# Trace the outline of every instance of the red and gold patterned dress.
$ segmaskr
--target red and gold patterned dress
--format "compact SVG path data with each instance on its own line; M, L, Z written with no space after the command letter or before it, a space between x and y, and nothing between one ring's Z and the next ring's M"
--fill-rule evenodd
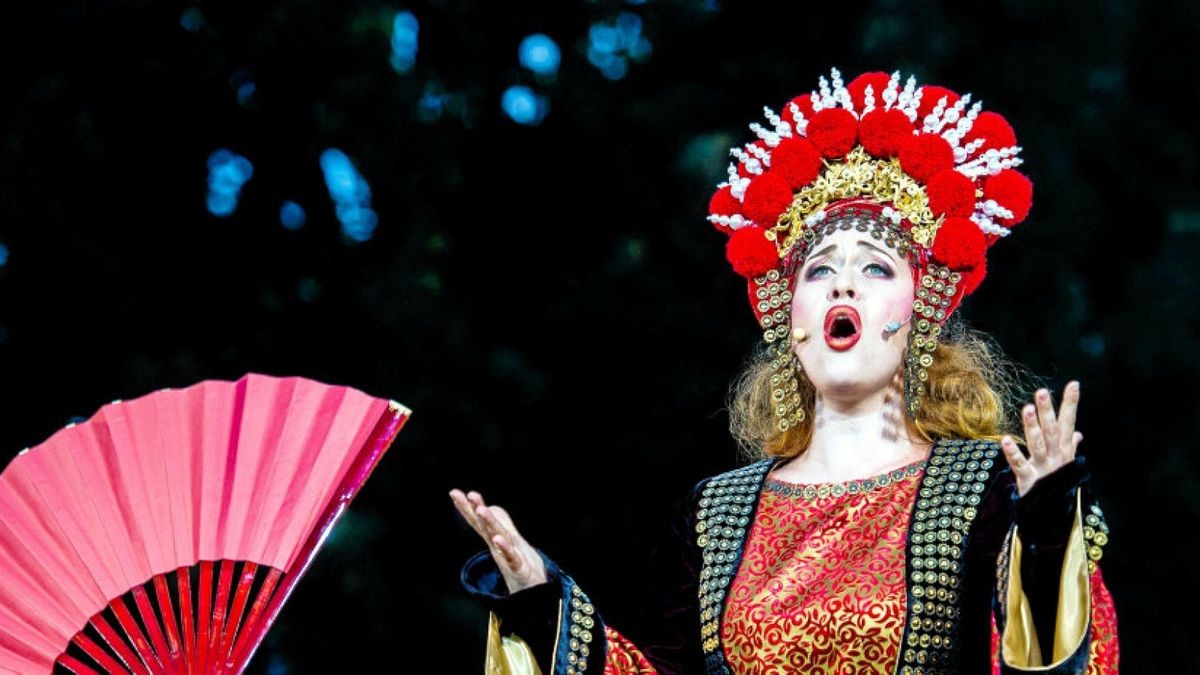
M722 628L726 655L731 667L738 673L829 672L890 673L896 663L904 625L905 605L904 546L911 512L925 460L871 479L832 484L800 485L767 477L740 567L730 591Z

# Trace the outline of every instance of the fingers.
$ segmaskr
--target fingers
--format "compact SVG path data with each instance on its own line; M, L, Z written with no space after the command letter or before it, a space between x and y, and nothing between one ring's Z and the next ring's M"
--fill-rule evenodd
M1007 435L1002 438L1001 445L1002 450L1017 479L1019 489L1022 495L1026 491L1025 486L1037 478L1035 469L1012 437Z
M456 489L452 489L449 494L456 508L464 519L481 536L486 536L483 530L482 524L474 512L474 507L466 495L460 490Z
M1037 410L1038 421L1044 441L1043 449L1051 456L1060 454L1058 421L1054 411L1052 398L1048 389L1039 389L1035 395L1035 399Z
M495 535L493 538L493 543L495 547L499 552L508 568L514 571L519 571L523 563L523 561L512 542L503 535Z
M1022 412L1022 422L1025 434L1026 446L1031 460L1040 461L1046 454L1045 441L1040 429L1035 406L1031 404L1025 406Z
M519 537L511 527L511 519L507 525L498 518L497 511L503 511L498 507L481 505L476 507L475 512L483 524L489 544L498 547L503 547L501 550L510 560L515 558L519 562L520 557L516 553L516 546L520 541Z
M515 544L523 541L523 538L517 530L510 516L504 508L492 505L490 509L497 519L512 536Z
M518 547L523 541L513 525L511 518L503 508L496 506L487 506L480 493L473 491L466 493L457 489L451 489L449 494L458 511L486 543L493 556L505 572L520 573L526 565Z
M1014 466L1014 471L1019 466L1023 466L1027 461L1024 455L1021 451L1019 447L1011 436L1005 434L1001 441L1001 448L1010 464Z
M499 507L486 505L481 494L475 491L465 493L457 489L452 489L449 494L457 509L464 518L481 537L492 547L496 535L508 535L506 540L510 545L518 538L510 535L515 535L515 529L512 525L511 519L505 511ZM502 515L504 522L499 521L498 515Z
M500 522L495 512L496 507L491 507L484 505L475 506L475 513L483 524L489 538L489 541L494 539L497 535L503 535L507 540L512 541L511 535L508 529L504 524Z
M1074 440L1074 434L1077 410L1080 397L1080 382L1071 380L1064 389L1063 400L1059 415L1060 439L1072 439L1072 447L1076 444Z

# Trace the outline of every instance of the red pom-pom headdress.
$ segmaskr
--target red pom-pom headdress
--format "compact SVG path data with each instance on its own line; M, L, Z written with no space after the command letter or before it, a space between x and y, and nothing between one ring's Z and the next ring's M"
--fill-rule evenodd
M766 124L751 123L757 138L730 151L735 160L710 203L709 222L730 237L725 253L733 269L746 278L752 307L768 343L788 345L790 324L788 314L794 271L819 239L848 217L868 221L911 262L917 287L906 374L910 413L915 413L941 329L967 294L974 292L986 274L986 250L1026 218L1032 202L1032 182L1014 168L1022 164L1013 128L998 113L981 111L981 104L941 86L918 86L912 76L902 85L899 73L867 72L845 85L835 68L829 80L821 76L818 90L790 99L779 114L765 106ZM782 430L804 417L785 371L775 397Z

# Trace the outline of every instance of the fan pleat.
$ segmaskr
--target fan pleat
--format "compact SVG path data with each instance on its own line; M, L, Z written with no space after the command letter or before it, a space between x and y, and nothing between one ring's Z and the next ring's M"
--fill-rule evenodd
M171 525L170 504L166 492L166 461L174 458L178 451L160 446L159 421L155 401L150 398L140 398L109 407L104 411L114 447L125 449L120 455L124 492L128 497L128 503L151 576L176 568L170 532Z
M301 419L289 419L287 451L293 455L292 461L279 464L282 474L265 497L271 508L271 512L282 516L262 522L258 545L263 560L272 566L285 571L290 570L291 554L302 541L296 541L295 532L304 531L311 512L324 505L315 503L313 475L334 476L329 471L330 460L322 455L333 429L337 413L346 390L340 388L317 392L319 396L309 395L302 399L307 423ZM291 485L294 489L281 489L285 485Z
M115 452L108 450L112 447L104 408L87 424L74 427L63 437L70 449L67 455L77 466L81 475L87 478L82 483L84 499L95 508L99 527L88 532L87 536L99 540L95 549L103 552L113 561L119 587L108 597L116 597L151 576L138 528L133 526L136 522L136 517L129 507L128 499L122 492L121 468Z
M193 436L189 441L199 448L200 479L197 503L199 515L197 530L199 534L198 559L203 560L221 559L224 524L221 519L225 511L225 476L231 472L227 465L236 458L236 453L230 450L236 446L241 429L240 418L244 403L245 381L240 381L214 386L202 385L191 399L185 420ZM223 433L204 433L203 429L224 430Z
M54 493L47 499L46 486L53 484L47 478L45 462L39 462L26 453L14 461L10 469L0 480L4 492L7 497L20 498L26 510L20 517L4 517L5 523L12 527L15 537L32 550L48 572L50 583L42 582L52 594L58 589L64 591L66 606L76 622L86 619L95 607L104 604L105 597L74 539L70 535L63 513L54 509ZM50 490L62 490L67 487L60 483Z
M4 610L4 605L0 605L0 621L6 626L20 626L18 630L0 629L0 669L8 670L19 673L36 672L39 665L48 662L47 654L51 660L56 647L48 635L28 629L24 616L17 617ZM9 599L5 598L5 605Z
M245 515L237 520L238 530L227 532L229 538L225 543L229 558L273 563L263 559L263 545L253 537L265 522L288 517L287 511L280 508L280 502L272 503L272 498L296 487L283 480L276 480L276 469L298 463L295 451L298 444L285 437L285 431L289 426L320 427L320 421L311 419L316 409L303 384L295 380L278 381L256 381L251 383L247 395L270 404L251 409L242 421L241 446L238 451L245 456L239 465L247 470L230 480L233 492L232 506L237 513ZM266 415L266 409L287 411L283 414Z
M66 543L56 522L43 507L35 489L21 471L21 462L0 479L4 497L0 512L0 574L5 579L0 588L0 601L4 606L21 614L31 629L40 633L48 630L70 632L71 623L78 627L89 615L76 600L86 596L86 589L79 584L76 575L80 568L73 550ZM92 600L104 600L93 588Z
M350 467L354 465L378 421L386 408L386 403L378 400L371 402L359 392L348 391L340 402L342 407L354 412L325 410L325 415L334 416L333 425L324 437L310 473L336 478L328 481L307 481L299 491L299 498L288 523L272 539L274 555L271 559L280 561L280 569L291 571L309 532L313 531L319 520L334 500ZM355 453L338 453L336 448L344 445L361 449ZM360 408L366 404L371 416L364 415L367 411Z
M102 518L87 494L89 481L76 462L69 438L80 433L79 427L69 427L58 432L35 452L26 453L14 460L14 468L27 476L37 491L43 510L52 514L78 561L79 568L73 575L86 593L83 597L85 618L128 587L117 573L116 557L108 540L103 535Z
M184 413L187 408L188 390L165 390L158 396L154 397L155 415L158 421L158 439L146 441L157 447L162 457L162 485L170 521L166 533L171 541L168 570L191 565L197 560L197 547L198 527L194 506L198 493L198 478L195 466L198 462L195 447L188 443Z

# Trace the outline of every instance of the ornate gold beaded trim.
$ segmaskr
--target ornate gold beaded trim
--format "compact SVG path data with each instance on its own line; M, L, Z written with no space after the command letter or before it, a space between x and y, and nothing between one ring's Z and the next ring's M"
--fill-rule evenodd
M772 369L772 400L779 429L783 432L802 421L805 415L802 407L793 355L790 348L790 305L792 298L790 284L792 277L782 274L776 269L772 269L762 276L755 279L757 301L764 341L769 345Z
M909 604L901 657L901 673L908 675L938 673L957 669L955 659L961 602L959 594L963 558L968 533L991 476L999 451L999 443L984 441L942 440L934 446L919 490L909 534L908 568Z
M805 231L802 244L794 247L787 253L782 268L784 275L790 277L801 267L809 252L823 239L836 231L853 229L859 232L869 234L874 239L895 250L901 256L907 258L913 266L919 265L922 261L914 257L916 250L913 245L912 234L901 225L893 222L873 209L857 206L840 207L825 219Z
M789 484L768 476L764 484L764 490L788 497L796 497L810 500L815 498L838 497L848 494L854 495L885 487L908 477L917 475L926 466L927 460L920 461L870 478L827 484L809 485Z
M1103 553L1103 547L1109 542L1109 529L1104 517L1103 513L1098 504L1092 502L1088 512L1084 517L1084 538L1087 545L1088 565L1088 573L1094 573Z
M725 659L720 651L720 625L726 594L741 558L741 548L746 535L762 481L775 460L764 460L714 477L705 485L698 503L695 528L703 562L700 574L699 597L702 648L711 672L721 672Z
M825 166L815 181L798 192L775 226L766 235L774 240L781 257L791 250L794 244L805 237L808 227L805 218L838 200L860 197L870 197L881 203L888 203L912 224L912 240L928 248L933 242L942 219L934 216L928 204L928 197L920 184L904 172L897 157L885 160L872 158L860 145L847 154L844 161L824 162Z
M566 674L571 675L578 675L586 672L591 651L590 645L594 638L593 631L596 625L595 610L588 597L581 591L577 585L572 584L571 588L569 636Z
M1015 535L1015 528L1010 527L1003 541L1001 549L997 559L998 561L996 572L998 597L1001 602L1005 602L1007 597L1009 577L1008 571L1011 565L1011 560L1012 542Z
M942 325L948 316L948 309L961 281L961 275L944 266L931 263L921 278L915 292L912 327L909 334L909 343L905 358L905 392L909 415L914 416L919 408L921 398L926 391L926 383L929 379L928 370L933 364L935 351L942 331Z
M778 269L771 269L765 275L755 278L756 289L757 309L761 315L760 324L764 330L763 339L770 344L779 341L787 342L789 330L790 304L792 298L792 293L789 287L791 278L781 274Z

